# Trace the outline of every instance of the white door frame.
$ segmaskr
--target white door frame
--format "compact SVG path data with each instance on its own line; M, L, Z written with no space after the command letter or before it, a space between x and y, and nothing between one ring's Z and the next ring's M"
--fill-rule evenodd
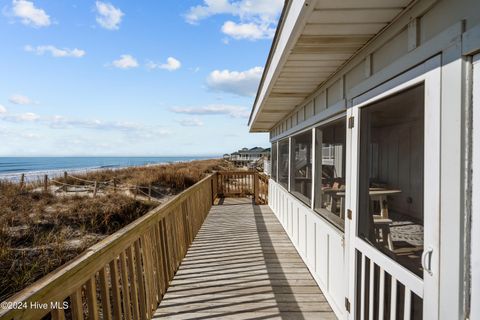
M473 75L472 96L473 100L472 138L472 205L471 212L472 216L471 235L471 276L470 319L480 319L480 306L478 302L480 301L480 54L473 57Z
M346 202L352 213L352 220L347 220L346 233L346 238L349 242L348 250L349 276L348 295L351 306L349 319L355 319L356 289L357 274L356 269L356 250L360 251L412 292L424 300L423 305L423 313L424 319L438 319L439 275L440 203L440 130L441 108L441 57L437 56L381 85L353 99L353 107L348 110L348 117L354 116L354 127L347 130L347 157L349 165L347 172L347 195ZM382 99L424 82L425 93L424 162L424 226L429 226L424 229L424 248L431 248L431 272L424 271L424 276L423 280L356 236L358 213L359 157L360 109ZM409 304L404 306L410 308ZM363 276L360 281L364 281Z

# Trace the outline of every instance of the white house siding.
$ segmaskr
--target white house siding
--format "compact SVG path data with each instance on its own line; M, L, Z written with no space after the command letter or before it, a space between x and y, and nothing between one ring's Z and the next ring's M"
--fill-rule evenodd
M344 316L345 288L345 280L348 278L344 271L344 237L342 232L330 224L274 181L270 179L269 184L269 205L283 226L295 247L306 264L328 301L334 311L340 318Z
M480 232L480 55L477 55L474 60L473 79L473 135L472 162L473 168L472 187L472 195L473 195L471 212L472 216L471 247L471 268L472 272L471 285L471 319L480 319Z
M464 169L466 153L464 141L464 115L468 107L466 98L468 86L469 55L480 50L480 0L425 0L419 1L352 58L313 94L273 127L271 131L272 142L312 125L312 117L318 122L351 107L352 99L420 64L435 55L440 54L442 61L441 125L442 129L440 174L441 178L440 229L440 260L441 272L440 276L439 309L440 319L460 319L466 316L464 309L469 296L464 294L464 236L465 212L464 208L466 175ZM298 202L283 190L276 193L287 199L287 204L272 203L273 210L281 217L285 214L285 208ZM302 209L303 214L316 220L317 225L332 229L329 225L309 209ZM335 304L341 303L341 299L327 289L326 294ZM329 263L331 251L318 249L316 252L327 258L324 263ZM297 236L294 232L292 238L301 253L302 239L295 240ZM306 107L310 110L312 103L314 116L306 117ZM317 276L320 284L327 275L321 276L321 271ZM307 239L307 243L316 243L310 239L310 234ZM303 254L307 263L312 268L307 256ZM290 128L286 126L287 121L292 124ZM337 308L344 309L341 304ZM276 189L275 184L271 188Z

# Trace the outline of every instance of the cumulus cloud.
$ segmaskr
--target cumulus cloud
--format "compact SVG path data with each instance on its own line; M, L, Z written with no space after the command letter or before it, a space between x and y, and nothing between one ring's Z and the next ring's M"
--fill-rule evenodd
M14 104L21 105L29 105L38 104L37 102L33 101L28 97L23 95L17 94L13 94L15 95L10 96L9 101Z
M250 40L265 39L269 39L273 37L278 17L284 4L284 0L258 0L254 1L248 0L204 0L203 4L191 7L184 17L188 23L195 24L202 20L215 15L231 15L239 19L238 23L231 21L225 22L221 29L223 33L235 39L246 39Z
M122 69L126 69L135 68L139 66L138 62L137 61L133 56L126 54L122 55L121 55L119 59L113 61L112 64L114 67Z
M96 7L97 15L96 20L99 25L106 29L111 30L118 30L124 14L120 9L113 6L112 4L100 1L96 1Z
M249 23L236 23L232 21L228 21L223 24L222 28L222 32L227 35L237 40L244 39L252 40L265 39L269 39L273 38L276 29L269 24L259 24L251 22Z
M28 45L27 44L24 48L25 51L30 52L36 53L38 55L43 55L46 53L50 53L52 57L70 57L79 58L83 57L86 53L85 51L80 49L74 48L75 49L63 48L58 48L52 45L44 45L35 47Z
M225 14L229 14L235 16L237 16L242 19L255 19L265 21L274 22L281 11L284 1L282 0L258 0L254 1L248 0L242 0L238 1L230 0L204 0L204 4L191 7L185 16L186 21L190 23L197 23L201 20L214 15Z
M36 28L45 27L49 26L51 24L50 17L44 10L35 6L33 2L25 0L13 0L11 11L7 14L19 19L25 25L31 26Z
M185 119L177 120L177 122L181 125L187 127L200 127L204 125L204 124L200 119L196 118L187 118L189 119Z
M150 61L146 64L147 68L151 70L156 69L164 69L170 71L174 71L180 68L181 66L181 62L175 58L173 57L168 57L166 63L160 64L155 63L151 61Z
M0 114L4 114L8 111L7 110L3 105L0 105Z
M221 91L243 96L254 96L261 78L263 72L263 68L258 66L245 71L216 70L210 73L207 79L207 84L209 88L215 91Z
M198 115L227 115L233 118L248 118L250 113L248 109L244 107L229 105L225 105L211 105L199 107L174 107L170 109L171 112L183 114Z

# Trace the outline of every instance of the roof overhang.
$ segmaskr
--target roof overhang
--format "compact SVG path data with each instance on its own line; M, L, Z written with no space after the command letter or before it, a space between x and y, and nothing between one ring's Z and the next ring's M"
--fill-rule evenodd
M249 120L250 132L267 132L295 108L301 104L331 77L364 46L386 27L410 5L413 0L287 0L284 7L267 61Z

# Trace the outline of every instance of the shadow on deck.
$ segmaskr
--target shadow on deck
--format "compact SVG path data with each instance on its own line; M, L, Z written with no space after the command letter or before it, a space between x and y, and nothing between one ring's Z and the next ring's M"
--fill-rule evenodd
M268 206L255 206L249 198L228 198L221 199L219 204L212 207L208 216L196 237L153 318L158 319L332 319L336 318L325 298L282 227Z

